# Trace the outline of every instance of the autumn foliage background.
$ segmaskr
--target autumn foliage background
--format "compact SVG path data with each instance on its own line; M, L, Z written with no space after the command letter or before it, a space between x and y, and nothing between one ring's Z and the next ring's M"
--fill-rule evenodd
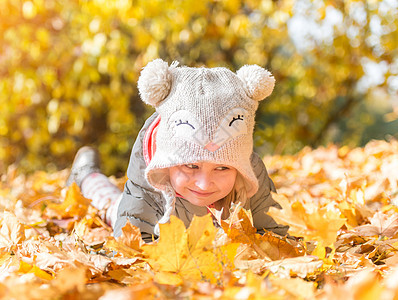
M145 297L174 298L179 297L252 299L267 297L274 299L301 298L393 299L397 297L398 163L398 114L397 7L394 1L272 1L266 0L174 1L106 1L0 0L0 200L0 297L37 299L79 297L83 299ZM250 213L235 207L229 220L213 225L212 217L197 218L187 230L177 218L162 227L162 239L145 246L136 228L128 225L122 238L114 239L109 228L100 219L103 212L95 210L75 186L65 189L64 183L75 152L81 145L92 144L100 150L104 172L122 187L130 151L136 135L146 117L152 112L138 97L136 85L140 70L151 60L158 57L190 66L225 66L235 70L245 64L257 64L271 70L277 81L273 94L261 104L256 118L255 149L261 154L278 191L274 196L284 209L268 212L279 222L290 225L290 238L256 234L250 222Z

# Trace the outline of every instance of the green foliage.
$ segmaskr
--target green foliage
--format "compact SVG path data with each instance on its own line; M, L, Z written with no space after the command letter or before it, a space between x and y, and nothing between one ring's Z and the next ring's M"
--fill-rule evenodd
M270 98L261 104L257 118L256 143L260 151L279 152L294 152L306 145L316 146L330 142L361 144L372 138L383 138L386 133L396 134L397 116L390 112L389 119L384 118L394 103L391 97L397 93L397 7L388 7L388 1L359 2L355 1L298 1L294 7L291 1L251 0L223 0L219 1L143 0L79 0L3 0L0 4L0 171L15 162L26 171L45 168L54 169L69 166L78 147L88 144L97 145L104 160L104 171L108 174L126 170L130 150L139 129L151 111L140 100L135 86L141 69L152 59L159 57L170 62L176 60L190 66L225 66L235 70L245 64L257 64L270 69L277 79L276 89ZM331 32L319 38L310 34L295 43L289 34L288 22L302 16L316 28L326 28L332 14L340 16L341 20L329 28ZM365 62L373 62L386 67L382 77L374 86L363 80ZM380 124L390 126L380 131Z

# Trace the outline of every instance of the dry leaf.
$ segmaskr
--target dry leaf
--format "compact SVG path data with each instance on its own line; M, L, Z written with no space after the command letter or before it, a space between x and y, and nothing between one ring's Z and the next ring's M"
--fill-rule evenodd
M31 265L22 261L20 263L19 273L33 273L36 277L47 280L52 280L53 278L54 277L50 274L42 270L36 266L35 265Z
M283 278L288 278L292 275L298 276L302 278L306 277L308 274L314 272L319 269L323 265L323 261L317 257L313 256L301 256L303 257L289 258L277 261L269 262L265 262L262 267L263 269L267 269Z
M389 216L379 211L379 212L375 213L373 217L370 220L370 224L367 224L359 226L354 229L359 235L364 236L383 236L391 238L395 236L398 230L398 214L393 214Z
M92 201L86 198L81 194L80 189L74 181L67 190L65 198L62 203L58 204L50 203L46 208L44 214L49 217L57 218L61 219L70 218L76 217L81 218L85 216L87 212L88 207L91 202Z
M265 232L263 236L256 235L256 242L259 246L267 255L270 259L275 260L280 260L286 258L290 258L304 255L305 253L303 248L297 243L292 240L283 237L277 236L271 232Z
M125 226L122 229L122 235L116 239L119 242L135 250L140 251L141 247L146 243L142 240L140 229L138 227L134 226L129 222L131 221L127 221Z
M0 205L10 212L0 213L0 297L7 299L27 298L31 299L78 298L88 299L109 298L184 298L207 299L213 298L264 299L314 299L393 299L398 292L396 281L398 258L397 226L398 180L398 141L375 141L362 148L338 148L332 145L314 150L307 148L292 156L274 156L267 159L266 164L279 192L274 198L282 204L283 210L271 210L278 220L289 225L291 235L305 238L299 242L267 232L261 237L253 226L250 212L236 206L227 220L215 217L223 228L215 229L210 217L195 218L188 229L173 217L170 223L161 226L161 239L150 245L143 245L139 230L127 223L122 236L116 240L110 234L109 229L75 187L71 186L62 204L52 204L62 197L62 189L68 170L51 174L41 172L30 176L18 175L16 167L2 177L0 183ZM305 252L319 256L300 256Z
M11 249L12 247L22 243L25 239L25 230L24 225L19 222L15 215L9 212L5 211L3 214L3 218L1 222L0 237L0 249L2 248Z
M203 226L191 226L186 230L183 222L172 215L169 224L160 224L160 236L159 241L142 247L148 261L154 269L158 272L155 278L159 283L166 284L180 284L185 280L194 281L200 281L203 277L215 283L216 279L215 274L221 271L216 259L216 255L211 251L212 247L212 242L215 235L215 229L210 216L209 215L202 217L195 217L192 223L195 224L201 223Z
M60 294L63 294L69 291L77 290L78 291L84 291L84 286L86 282L86 272L85 268L67 268L69 269L64 269L58 273L53 283L55 287L59 290Z
M136 286L132 286L127 288L123 288L111 290L107 291L104 295L99 298L99 300L115 300L115 299L119 300L142 299L154 299L159 294L159 290L154 284L150 283L141 284Z
M98 216L93 217L87 216L82 219L74 224L73 232L76 238L80 241L87 247L94 248L98 248L105 243L108 237L110 237L112 233L111 229L107 226L100 220Z
M306 238L309 240L314 239L322 242L326 245L332 245L336 240L338 230L344 225L346 219L341 217L340 214L326 208L319 208L315 211L308 211L303 204L297 201L293 203L290 203L286 196L279 194L273 194L273 196L278 203L282 206L281 210L271 207L268 213L270 215L278 222L289 225L289 233L294 236L301 236Z

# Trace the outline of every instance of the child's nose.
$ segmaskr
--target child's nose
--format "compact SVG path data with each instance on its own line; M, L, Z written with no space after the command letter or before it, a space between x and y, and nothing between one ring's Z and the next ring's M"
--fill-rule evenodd
M210 180L210 176L207 174L203 172L199 173L201 174L197 174L197 175L195 178L195 185L201 189L202 190L207 190L210 186L211 181Z

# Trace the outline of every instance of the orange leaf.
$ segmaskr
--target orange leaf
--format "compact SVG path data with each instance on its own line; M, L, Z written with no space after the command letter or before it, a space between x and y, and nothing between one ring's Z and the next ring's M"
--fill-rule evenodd
M87 212L88 207L91 202L92 201L84 197L81 193L79 188L76 183L72 183L72 185L68 189L65 198L63 202L59 204L50 203L47 207L44 214L50 217L54 217L60 219L71 218L76 217L81 218L85 216Z
M253 225L250 212L238 206L233 211L229 219L220 223L222 227L232 242L247 244L263 258L267 257L274 260L290 257L295 257L301 255L301 253L297 247L295 247L281 237L278 237L270 232L267 232L262 236L256 233L256 229Z
M116 239L119 242L135 250L140 251L141 251L141 246L145 244L145 243L142 239L140 229L137 227L131 224L130 221L127 221L125 226L122 229L122 235Z
M108 237L104 247L111 250L115 251L119 254L125 258L130 258L135 256L137 260L141 255L142 250L141 246L145 244L141 237L141 233L139 228L131 224L130 221L127 221L125 226L122 229L122 235L116 238L112 237ZM126 260L127 263L131 262L131 260Z
M278 260L286 258L290 258L304 255L304 250L299 247L300 246L293 241L290 241L286 238L279 237L271 232L267 231L262 235L256 235L256 243L267 255L267 256L273 260Z

